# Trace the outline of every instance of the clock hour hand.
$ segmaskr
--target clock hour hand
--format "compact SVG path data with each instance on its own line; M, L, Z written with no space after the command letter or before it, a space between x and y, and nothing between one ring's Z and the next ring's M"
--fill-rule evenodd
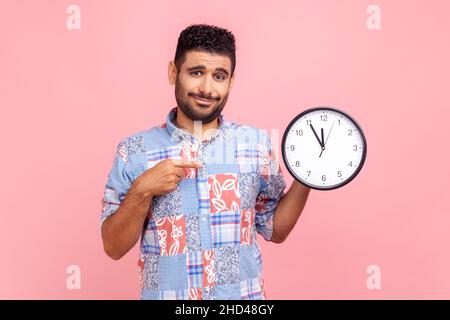
M322 142L319 138L313 126L312 125L311 123L310 126L316 138L319 143L319 144L323 150L324 146Z

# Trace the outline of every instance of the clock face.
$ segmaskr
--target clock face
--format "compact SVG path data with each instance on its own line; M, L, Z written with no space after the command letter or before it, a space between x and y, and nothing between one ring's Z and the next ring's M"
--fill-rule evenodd
M367 145L364 135L360 127L350 116L339 110L328 107L320 107L304 111L292 120L283 135L282 150L283 159L288 170L297 181L313 189L328 190L339 188L351 181L360 171L365 161Z

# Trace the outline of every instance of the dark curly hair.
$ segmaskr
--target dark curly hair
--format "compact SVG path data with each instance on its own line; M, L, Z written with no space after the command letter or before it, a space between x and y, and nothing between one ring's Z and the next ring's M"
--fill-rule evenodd
M235 74L234 73L236 63L235 46L235 39L232 33L225 29L210 25L204 24L197 24L195 25L190 25L180 33L176 50L174 61L178 71L179 72L181 66L185 60L185 52L192 50L200 50L215 54L227 55L231 61L231 75Z

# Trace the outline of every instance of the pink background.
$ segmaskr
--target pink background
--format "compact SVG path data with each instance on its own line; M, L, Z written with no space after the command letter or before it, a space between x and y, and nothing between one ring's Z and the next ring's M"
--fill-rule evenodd
M178 35L188 24L205 22L228 28L235 34L237 43L236 81L224 113L227 119L282 132L292 118L307 107L329 104L347 111L362 125L368 141L368 156L363 170L353 182L343 188L329 192L313 191L298 223L286 242L280 245L259 240L263 250L265 284L268 297L274 299L387 299L450 298L449 166L450 41L449 1L445 0L423 1L354 0L336 1L105 1L2 1L0 5L0 93L2 152L0 247L0 298L115 299L139 299L139 293L136 269L137 247L116 263L103 253L99 226L100 200L117 143L124 137L162 122L169 109L175 105L174 88L167 83L167 65L174 55ZM71 3L81 7L81 30L68 30L66 9ZM366 8L372 4L381 7L381 30L368 30ZM81 290L68 290L66 267L77 264L81 269ZM366 285L368 265L378 265L381 270L381 290L369 290ZM289 186L292 179L284 170Z

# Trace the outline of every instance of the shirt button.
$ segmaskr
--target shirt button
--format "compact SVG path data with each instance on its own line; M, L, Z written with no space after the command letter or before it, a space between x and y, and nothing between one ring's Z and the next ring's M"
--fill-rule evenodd
M206 221L207 220L205 216L204 218L203 216L202 221Z

